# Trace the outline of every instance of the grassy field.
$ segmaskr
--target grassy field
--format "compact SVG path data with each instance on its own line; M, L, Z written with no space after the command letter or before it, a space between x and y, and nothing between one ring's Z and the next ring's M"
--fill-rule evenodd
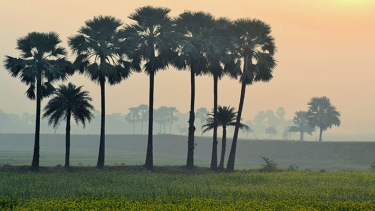
M263 156L272 159L279 164L280 168L286 169L289 165L295 164L302 170L312 170L319 171L323 169L327 171L348 170L369 170L375 161L375 142L326 142L271 140L248 140L240 139L238 143L235 168L239 170L246 169L257 169L265 162L260 158ZM147 141L147 135L106 135L106 165L142 165L145 161ZM31 165L34 134L0 134L0 164L19 165ZM179 166L186 164L187 144L187 137L175 135L154 135L154 166ZM99 142L99 135L71 135L71 166L96 166ZM65 135L59 134L41 134L40 153L40 166L55 166L59 164L64 164L65 148ZM209 167L211 157L212 137L195 136L196 145L194 153L195 165L203 167ZM227 147L226 160L229 153L231 142L229 138ZM218 147L219 154L221 145L219 142Z
M124 166L126 167L107 167L103 170L97 170L91 167L75 167L69 170L57 167L51 168L42 168L39 173L32 173L25 167L2 167L0 173L0 209L7 210L375 210L375 172L366 171L344 172L327 172L299 171L268 173L241 171L230 173L219 173L211 172L205 168L198 168L192 171L181 167L157 167L154 172L144 171L142 167Z

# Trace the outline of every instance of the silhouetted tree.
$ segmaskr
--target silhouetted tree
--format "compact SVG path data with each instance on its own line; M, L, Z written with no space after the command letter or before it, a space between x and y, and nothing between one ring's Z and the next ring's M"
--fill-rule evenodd
M289 129L289 132L299 132L300 134L300 141L303 141L304 139L304 133L306 133L312 135L312 132L316 131L314 127L310 127L309 123L307 119L306 112L304 111L297 111L293 119L295 126L291 126Z
M208 69L207 52L216 47L213 41L214 37L215 37L213 32L214 28L215 20L211 14L203 12L194 12L186 11L179 15L174 21L176 25L176 32L180 35L179 44L179 56L174 65L179 69L186 69L188 66L190 70L191 86L191 97L188 133L188 149L186 167L189 169L193 169L194 165L194 136L195 128L194 124L195 118L194 110L195 102L195 76L201 74Z
M70 149L70 142L71 116L77 124L81 122L85 128L86 119L89 123L93 117L94 108L89 101L93 101L92 100L87 91L82 91L82 86L77 87L70 83L67 85L61 85L57 88L55 92L55 96L48 102L44 109L43 117L49 117L48 124L53 126L55 129L59 124L62 119L66 120L66 148L65 163L65 167L69 167Z
M272 79L272 70L276 67L276 62L274 59L274 54L276 50L274 39L270 34L271 30L270 26L260 20L254 19L239 19L234 22L233 30L236 41L234 46L239 57L243 62L242 74L240 78L241 86L241 92L236 124L230 153L227 166L227 171L234 171L235 158L239 128L245 96L246 85L250 85L258 81L264 81L266 82Z
M339 118L340 118L340 112L337 111L335 106L331 105L330 99L325 96L321 97L313 97L309 103L308 104L309 108L306 114L307 119L310 127L319 127L320 132L319 135L319 141L322 141L322 132L333 126L340 126L341 122Z
M143 134L143 123L148 121L149 116L148 114L149 112L148 107L149 109L148 105L144 104L142 104L137 107L139 111L140 115L141 127L141 134Z
M196 118L199 118L200 120L201 126L203 126L203 125L206 121L208 113L209 113L207 109L203 107L202 107L198 109L197 110L195 114ZM203 134L203 128L202 130L202 136Z
M136 52L132 59L140 62L145 60L144 69L149 76L150 83L149 100L149 120L148 137L146 158L145 165L146 169L153 170L153 116L154 108L153 104L154 100L154 77L157 71L167 68L170 61L177 55L172 51L178 47L175 44L175 35L171 18L168 15L171 9L167 8L146 6L137 9L134 13L128 16L130 19L135 21L135 23L125 26L125 34L128 42L135 46Z
M223 128L221 154L220 163L218 167L220 169L224 169L224 162L226 147L226 135L227 131L226 130L228 126L235 126L236 124L236 115L235 108L229 106L227 107L228 106L221 107L223 106L218 106L217 111L217 124ZM213 129L215 127L214 118L214 112L212 111L207 119L207 123L202 126L204 129L203 133ZM243 129L249 130L250 129L247 125L240 123L240 128Z
M54 90L52 83L57 80L65 80L67 76L74 73L74 69L69 61L65 59L67 53L65 49L59 45L61 42L57 33L51 32L47 33L31 32L24 37L17 39L17 49L21 51L20 57L18 58L7 56L4 62L4 67L10 73L12 77L18 77L29 87L26 92L27 97L32 100L36 100L36 104L35 137L33 157L31 167L34 170L39 170L40 132L41 101L43 97L48 97Z
M123 43L123 34L119 27L122 26L122 21L110 16L98 16L86 21L84 26L83 26L78 30L78 34L68 38L68 43L73 52L77 55L74 64L81 74L85 74L89 78L100 85L101 95L101 121L100 140L97 167L99 168L103 168L105 163L105 85L107 81L111 85L117 84L128 77L129 77L131 70L131 63L125 60L126 55L132 55L132 49L126 47ZM138 71L138 68L133 69Z
M265 133L270 135L270 139L272 139L272 135L276 135L277 133L277 132L276 128L272 127L267 127L265 131Z
M126 116L125 118L129 123L133 125L133 134L135 134L135 124L141 121L140 119L141 117L139 113L140 112L138 108L139 107L132 107L128 109L129 111L129 112Z
M176 108L177 107L167 107L167 121L169 122L170 126L170 134L172 134L172 126L174 121L178 121L178 117L175 116L178 111Z

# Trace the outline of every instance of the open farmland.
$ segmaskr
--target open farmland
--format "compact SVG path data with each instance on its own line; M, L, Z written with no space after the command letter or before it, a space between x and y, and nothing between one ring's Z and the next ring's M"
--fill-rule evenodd
M272 159L277 162L280 168L285 169L290 165L297 165L300 170L314 170L319 171L323 169L327 171L338 170L369 170L375 159L375 142L314 142L263 140L239 140L236 159L236 168L240 170L245 169L259 169L264 162L260 156L262 156ZM106 165L140 165L144 164L146 152L147 135L106 135ZM34 138L33 134L0 134L0 163L12 165L30 165L31 163L33 144ZM175 135L154 135L154 164L157 166L167 166L165 165L178 166L185 165L186 161L187 145L187 137ZM99 143L99 135L72 135L71 142L71 166L95 166L97 159ZM40 158L41 166L54 166L64 163L65 149L65 135L60 134L52 135L42 134L41 139ZM209 167L210 161L212 142L212 138L206 137L196 136L195 159L195 165L203 167ZM227 156L228 156L231 143L229 138L227 146ZM218 153L220 149L221 144L218 144Z

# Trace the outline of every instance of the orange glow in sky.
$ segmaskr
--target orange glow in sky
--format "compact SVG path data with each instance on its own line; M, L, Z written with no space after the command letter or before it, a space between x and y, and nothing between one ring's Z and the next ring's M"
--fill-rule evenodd
M209 12L216 17L226 17L233 20L240 18L256 18L264 21L272 26L272 34L276 39L278 65L274 71L274 78L268 83L258 83L247 87L243 116L244 120L251 119L261 110L275 110L279 107L284 107L287 113L286 118L291 119L296 111L307 109L307 102L313 97L326 95L342 114L342 127L331 129L331 133L375 133L375 0L316 0L312 1L292 0L275 1L263 0L206 1L198 0L182 1L160 0L119 1L115 0L101 1L82 0L50 1L45 0L29 1L13 0L15 1L0 1L0 30L0 57L3 62L6 54L15 57L20 54L15 48L17 39L33 31L43 32L54 31L58 33L63 41L62 45L67 48L67 37L75 35L85 21L99 15L110 15L120 19L125 23L132 23L127 17L139 7L147 5L169 7L172 11L170 16L176 16L186 10ZM188 71L178 71L171 68L157 73L155 79L155 109L163 105L176 107L182 112L187 112L189 108L190 80ZM148 103L148 76L144 73L134 73L131 77L120 84L107 88L107 114L116 112L126 114L129 107ZM24 112L35 113L35 102L25 98L26 86L17 79L10 76L1 65L0 70L0 82L1 86L0 97L0 109L7 113L15 113L20 114ZM224 77L219 83L219 104L238 107L240 88L239 82ZM196 108L203 107L211 109L213 105L213 79L208 76L197 77L196 98ZM71 81L89 91L96 109L100 110L100 87L83 76L74 75ZM43 107L47 100L43 100Z

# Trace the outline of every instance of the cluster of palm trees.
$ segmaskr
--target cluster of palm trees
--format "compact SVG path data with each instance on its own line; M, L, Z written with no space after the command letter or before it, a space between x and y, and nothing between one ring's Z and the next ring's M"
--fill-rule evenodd
M304 134L306 133L312 135L312 132L314 132L316 127L320 128L319 129L319 141L322 141L322 132L333 126L340 126L341 123L340 118L341 114L337 111L335 106L332 105L329 98L325 96L321 97L313 97L308 104L308 111L299 111L295 112L295 116L293 119L295 126L288 128L289 132L300 132L300 141L304 141Z
M235 130L227 167L227 171L233 171L234 167L237 141L246 87L258 81L269 81L272 77L272 72L276 65L274 57L276 49L270 26L258 19L239 19L232 21L225 18L214 18L210 13L186 11L174 18L169 17L170 8L143 6L128 16L133 22L124 26L121 20L110 16L98 16L86 21L84 25L78 30L78 34L68 38L68 45L75 55L74 61L70 62L66 59L67 51L59 45L61 41L56 33L45 33L33 32L17 40L17 48L22 52L19 58L7 56L4 62L5 67L13 77L20 77L21 81L29 86L26 93L28 98L36 100L36 123L34 153L32 164L33 169L39 169L40 100L56 92L51 83L58 80L65 80L77 71L100 85L101 95L101 124L99 150L97 168L104 168L105 152L105 84L114 85L129 77L132 72L140 72L144 70L149 76L149 105L148 137L145 167L153 170L153 144L154 78L157 72L172 66L180 70L190 69L191 89L191 97L188 133L188 147L186 167L192 169L194 165L195 77L204 74L211 74L214 80L213 133L213 145L211 165L211 169L217 169L217 128L219 124L217 117L218 87L218 80L225 75L240 79L241 87L240 101L235 126ZM56 123L53 117L52 110L46 109L46 115L52 115L51 123ZM87 112L91 109L88 96L84 93L87 104ZM62 114L64 119L69 120L68 109ZM60 91L74 85L68 85L68 87L60 87ZM76 121L86 122L78 116ZM90 115L80 117L90 120Z

